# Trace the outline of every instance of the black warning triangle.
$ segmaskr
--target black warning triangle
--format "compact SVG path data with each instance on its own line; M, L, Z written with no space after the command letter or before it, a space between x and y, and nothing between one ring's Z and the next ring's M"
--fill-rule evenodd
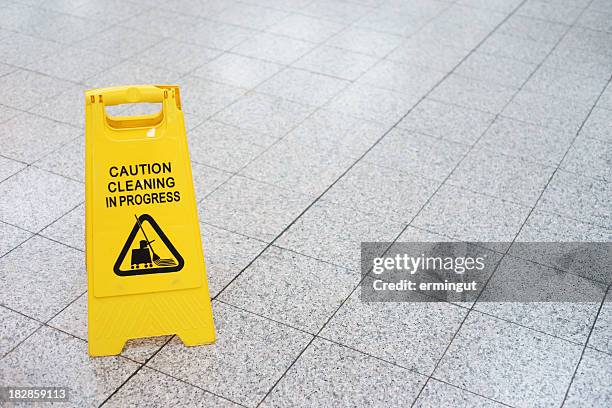
M184 265L184 260L154 219L148 214L143 214L140 216L135 215L136 221L114 265L114 273L120 276L129 276L146 274L176 272L181 270ZM161 258L156 254L152 245L152 241L149 240L143 227L145 222L150 225L165 245L172 255L172 258ZM131 268L123 271L121 268L125 258L133 244L135 238L140 230L145 239L140 241L140 245L132 249L130 255L131 257L130 262Z

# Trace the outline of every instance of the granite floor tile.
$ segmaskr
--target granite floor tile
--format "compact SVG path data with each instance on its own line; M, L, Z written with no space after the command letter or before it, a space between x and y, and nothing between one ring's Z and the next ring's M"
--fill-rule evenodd
M85 251L85 205L81 204L51 224L40 232L40 235L62 243L71 247Z
M426 377L404 369L317 337L297 362L263 402L262 407L282 407L286 406L303 407L345 406L354 405L362 407L406 406L412 403Z
M291 14L268 28L269 33L285 36L296 39L316 43L320 43L326 40L343 29L345 25L341 23L299 14Z
M347 81L298 69L289 68L280 72L257 87L258 92L275 96L306 105L317 106L322 106L350 83Z
M465 108L455 105L438 102L434 100L425 99L414 108L398 125L398 127L437 137L451 141L470 145L476 142L490 125L494 118L493 114Z
M591 106L582 103L556 97L538 94L533 93L522 89L503 110L502 115L511 118L531 123L536 125L564 131L577 132L583 122L586 118L591 108Z
M598 54L602 54L612 56L612 51L609 46L609 45L612 40L612 33L593 30L576 26L571 28L561 42L561 44Z
M209 120L191 131L189 135L189 143L191 159L197 163L210 166L230 172L235 172L245 166L264 151L265 147L255 142L259 137L252 132L218 122L213 120Z
M348 80L356 80L379 60L375 57L358 53L331 46L321 45L292 64L292 66L314 72Z
M422 177L442 182L450 173L455 166L468 151L468 147L462 144L456 143L401 129L395 129L390 132L365 156L364 160L380 166L393 168Z
M4 356L39 328L41 325L40 323L23 315L1 306L0 307L0 328L2 328L0 336L0 356Z
M453 185L484 194L491 195L509 201L532 207L546 186L555 169L554 167L528 162L522 159L508 156L483 149L475 149L470 151L454 171L448 180L448 184Z
M140 13L142 11L141 6L135 3L128 3L117 0L111 0L104 2L91 4L87 2L81 3L80 1L70 13L91 20L115 23L126 19L130 16Z
M200 227L206 265L206 270L210 294L213 298L258 255L267 245L265 242L251 238L222 229L209 224L200 223Z
M18 33L7 32L6 35L0 36L0 52L2 55L2 62L12 65L23 67L37 60L53 54L59 52L62 48L60 44L53 42Z
M483 43L478 50L484 53L513 59L527 63L538 64L544 61L555 45L555 43L539 42L529 38L522 38L519 36L494 32Z
M314 196L318 196L350 167L355 160L347 156L341 155L337 150L317 148L303 145L301 141L292 138L280 141L250 163L240 171L241 175L278 186L284 189L291 190Z
M300 9L300 13L310 16L343 23L347 24L355 21L372 10L372 8L365 5L355 3L351 4L342 1L334 0L315 0L304 7Z
M200 221L204 222L258 239L269 240L274 238L299 215L302 210L312 201L312 197L246 178L238 176L232 178L200 203Z
M207 20L200 20L200 22L193 26L188 26L188 30L182 30L176 34L175 39L187 43L191 43L202 46L226 51L235 47L255 35L256 31L244 27L240 27L219 22ZM203 7L197 3L192 4L203 11L208 7Z
M321 336L358 350L391 362L425 375L430 375L464 318L468 310L443 302L363 302L359 297L359 291L355 291L322 331ZM372 337L378 340L372 342Z
M582 137L578 137L574 142L560 166L564 170L610 182L612 181L612 144L599 140Z
M185 112L194 114L200 117L210 117L238 100L246 91L245 89L224 84L193 76L181 77L180 82L182 93L182 105Z
M131 58L131 60L138 63L157 67L182 74L187 74L221 55L222 51L195 45L185 43L172 39L166 39ZM167 57L172 54L172 58Z
M196 15L188 15L180 13L178 9L173 10L158 8L153 8L132 16L126 20L119 22L119 25L138 30L148 34L157 35L167 38L170 37L177 37L179 34L189 30L202 21ZM186 4L185 2L178 2L172 5L176 8Z
M597 103L597 107L604 108L609 109L607 110L612 110L612 85L608 84Z
M215 344L202 347L186 347L176 337L146 364L156 369L235 402L252 407L256 406L304 348L312 337L305 333L220 303L214 303L214 311L217 339Z
M0 157L0 182L5 180L14 174L22 170L27 166L25 163L21 162L1 156Z
M31 233L11 225L1 222L0 223L0 257L4 255L15 248L20 244L25 241L33 235Z
M400 45L389 53L386 58L392 61L417 65L419 66L428 67L446 72L450 72L468 53L467 51L442 44L433 40L424 41L420 39L409 38L401 43Z
M0 103L21 110L25 110L41 103L46 99L56 96L73 85L69 82L33 72L32 71L18 70L0 77L0 85L4 91L0 95Z
M46 155L33 163L34 166L53 173L61 175L82 183L85 182L85 149L82 131L76 128L72 133L82 134L75 139L71 140L60 146L54 151ZM62 125L55 122L50 122L58 125Z
M591 112L588 118L581 129L580 134L582 136L607 142L608 143L612 143L612 110L595 107Z
M220 295L219 300L274 320L314 334L318 332L359 282L359 275L355 272L282 249L275 247L270 247L260 256Z
M582 7L573 7L573 5L568 4L558 8L554 3L538 0L528 0L519 8L516 14L543 20L565 24L569 25L573 24L580 15L582 11Z
M23 228L32 232L36 232L48 225L83 201L83 185L78 182L64 178L33 167L29 167L6 180L0 184L0 195L3 199L0 203L0 220Z
M337 204L350 207L402 223L407 223L435 191L439 183L437 182L392 169L378 166L362 161L357 164L325 193L324 198Z
M394 62L383 59L381 60L358 80L359 83L399 92L418 97L422 97L434 87L444 76L444 72L437 71L427 68Z
M278 138L285 135L289 131L305 119L312 112L314 108L277 98L256 93L248 93L232 105L215 116L218 121Z
M556 166L561 162L575 135L572 131L545 128L521 121L502 117L498 117L483 136L476 146L507 155L548 166Z
M162 40L162 37L152 34L148 34L128 28L120 26L113 26L99 33L97 33L74 44L77 47L117 57L124 59L133 56L158 43Z
M612 219L609 209L609 198L612 193L612 184L559 170L555 174L539 202L536 208L543 211L551 212L607 228L611 225Z
M589 338L588 346L599 351L612 354L612 292L608 290L608 294L604 300L603 304Z
M494 242L511 242L518 232L523 222L527 218L530 208L507 202L500 199L482 195L448 185L444 185L433 197L413 222L413 226L437 233L467 241Z
M326 45L340 48L355 52L373 56L374 57L382 58L398 46L402 41L402 37L390 34L382 33L355 27L349 27L333 36L325 43Z
M608 378L612 375L612 356L595 350L591 350L587 348L578 367L564 403L563 407L598 406L606 406L612 398L612 391L610 390Z
M517 90L494 83L489 83L453 74L431 92L431 98L440 101L458 105L494 114L499 113L512 98Z
M69 45L75 43L81 39L85 38L103 31L106 27L102 25L91 24L91 20L76 16L67 14L56 13L35 22L30 21L28 25L20 29L21 32L41 39Z
M214 20L233 25L250 28L256 30L264 30L290 15L287 12L274 9L261 7L254 5L235 3L226 8L220 12L211 17Z
M432 377L438 379L512 406L531 406L535 400L539 406L560 406L583 347L540 333L472 311L463 325Z
M54 97L41 99L38 104L29 109L31 113L57 121L69 124L80 128L84 128L85 122L85 113L83 100L84 92L89 88L79 85L73 85Z
M459 406L463 407L484 408L499 408L507 406L476 394L461 389L434 379L430 379L421 393L414 406L416 408L454 408Z
M387 125L392 125L398 121L405 115L418 99L415 95L407 95L402 93L354 83L346 88L325 106L328 108L335 111L353 116L357 118L378 122Z
M360 270L361 242L389 242L399 234L405 224L398 223L380 216L372 215L365 212L357 211L350 207L338 205L328 201L319 200L301 217L285 231L275 244L282 247L356 271Z
M86 290L86 278L83 253L79 251L41 237L33 237L17 248L0 258L0 266L4 273L0 277L1 284L0 292L3 304L10 308L42 321L47 321ZM24 264L24 259L31 261Z
M425 15L400 13L396 10L391 10L385 7L381 7L376 10L367 14L354 23L353 25L357 27L390 34L407 37L419 31L431 18L431 16Z
M193 72L193 75L228 84L234 86L250 89L255 87L278 72L281 68L281 65L252 58L242 56L230 53L225 53L219 57L205 64Z
M42 383L46 386L67 387L70 400L75 406L98 406L108 397L133 373L138 369L138 364L122 357L90 358L87 353L87 342L48 327L43 327L0 361L0 368L3 374L3 383L16 384L23 386L38 386Z
M106 87L110 84L117 85L127 85L145 83L175 83L180 76L180 73L163 68L147 65L131 60L127 60L107 70L86 79L84 82L89 88L101 88Z
M120 408L150 406L175 406L179 405L203 408L211 407L228 408L239 408L239 405L184 382L147 367L143 367L122 386L104 405L110 407ZM144 388L147 392L143 393Z
M298 59L314 48L314 44L304 41L267 33L263 32L256 35L243 42L231 51L246 56L256 58L281 64L290 64Z
M455 73L464 76L478 80L483 80L489 82L498 84L513 88L521 87L538 66L534 64L527 63L508 58L496 56L479 52L475 52L468 57L455 71Z
M552 68L540 67L534 74L525 85L523 89L530 92L553 96L554 98L566 99L587 105L592 106L608 82L608 78L601 78L587 77L583 75L570 73Z
M557 43L568 30L568 25L524 16L517 14L513 14L497 31L498 33L517 36L521 38L540 42L553 44Z
M610 72L612 69L612 55L598 54L576 48L565 46L557 46L550 54L544 63L543 68L565 71L584 76L606 80L610 77Z
M20 112L19 110L12 108L6 106L0 105L0 123L2 123L19 114ZM12 72L17 69L15 68L16 69L9 71Z
M490 29L483 29L477 26L474 21L470 23L461 25L451 19L451 21L445 20L440 17L432 21L411 37L412 40L419 40L425 42L432 40L457 49L462 50L467 53L474 49L486 38L489 33Z
M191 164L193 180L196 197L196 201L199 202L212 192L218 187L229 179L233 175L230 172L212 167L193 162Z
M507 255L502 261L485 288L475 306L476 310L577 343L585 344L600 304L605 292L605 286L577 276Z

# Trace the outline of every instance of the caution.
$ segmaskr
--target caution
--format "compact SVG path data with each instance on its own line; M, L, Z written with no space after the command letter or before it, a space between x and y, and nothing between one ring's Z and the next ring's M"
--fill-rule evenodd
M88 320L89 354L95 356L120 354L127 339L175 334L188 346L213 343L215 336L187 143L178 86L144 85L90 90L86 92L86 258L88 277ZM141 102L162 104L157 114L125 117L107 115L105 106Z

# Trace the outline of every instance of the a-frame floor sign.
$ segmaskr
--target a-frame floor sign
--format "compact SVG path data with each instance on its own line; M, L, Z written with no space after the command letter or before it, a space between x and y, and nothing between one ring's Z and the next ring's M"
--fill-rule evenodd
M186 136L178 86L165 85L141 85L88 90L85 95L86 119L86 260L88 276L88 334L89 354L93 356L115 355L120 353L126 341L135 338L177 334L185 345L192 346L215 342L215 335ZM161 104L161 109L157 114L138 116L108 116L105 106L140 102Z

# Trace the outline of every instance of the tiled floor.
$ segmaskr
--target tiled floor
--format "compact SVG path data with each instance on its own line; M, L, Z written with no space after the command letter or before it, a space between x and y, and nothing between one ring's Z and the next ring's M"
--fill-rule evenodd
M611 241L612 233L612 0L48 0L0 0L0 385L69 386L74 406L334 406L415 406L612 407L612 315L609 301L577 309L498 308L478 302L470 308L448 303L363 304L359 296L359 242L415 239ZM167 82L181 84L218 340L215 345L188 349L175 337L130 341L120 357L91 359L87 356L83 218L83 90L96 86ZM604 272L575 278L575 286L611 285L612 274Z

